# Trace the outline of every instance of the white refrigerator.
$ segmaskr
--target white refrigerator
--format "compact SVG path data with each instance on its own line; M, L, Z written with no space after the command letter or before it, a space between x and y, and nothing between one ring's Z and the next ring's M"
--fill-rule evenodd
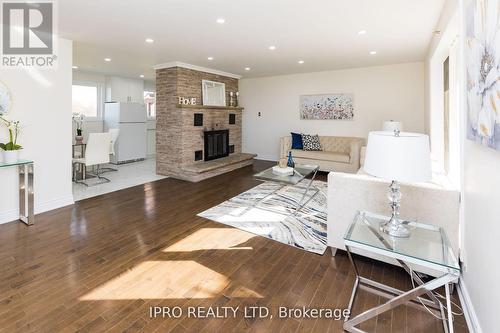
M147 131L146 122L147 120L145 104L134 103L110 102L105 104L104 121L105 132L111 128L115 128L119 129L119 135L115 147L115 155L111 157L111 162L115 164L119 164L146 159L147 145Z

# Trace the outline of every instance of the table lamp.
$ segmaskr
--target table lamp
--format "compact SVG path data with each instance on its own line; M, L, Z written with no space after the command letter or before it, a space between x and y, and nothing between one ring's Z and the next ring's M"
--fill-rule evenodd
M407 226L399 220L399 215L401 196L399 182L424 182L431 179L431 169L429 137L425 134L401 132L395 130L394 132L382 131L369 132L364 168L365 172L376 177L384 178L392 181L389 190L388 196L392 212L390 220L380 226L381 231L395 237L410 237L410 231Z
M388 131L392 133L396 130L401 131L399 132L403 131L403 126L401 122L395 121L393 120L383 121L383 131Z

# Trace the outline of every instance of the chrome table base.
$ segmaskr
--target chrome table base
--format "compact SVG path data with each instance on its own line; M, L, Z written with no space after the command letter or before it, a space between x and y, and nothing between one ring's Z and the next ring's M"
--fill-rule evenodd
M443 323L444 332L449 333L453 333L453 316L451 311L450 284L457 282L459 275L454 272L447 273L426 283L424 283L416 273L409 268L407 264L400 260L396 261L407 271L417 284L415 288L405 292L385 285L361 276L360 275L349 246L346 246L347 253L350 261L355 270L356 278L348 307L350 313L351 313L358 289L360 288L376 295L388 298L388 301L380 305L355 316L346 318L343 327L346 332L367 333L356 326L385 312L393 309L398 306L406 304L423 308L424 305L442 319ZM431 291L444 286L445 288L445 294L447 305L447 313L445 313L445 308L441 301ZM420 297L426 294L430 299Z
M19 219L23 222L28 225L33 225L34 223L34 168L34 163L29 163L18 166L19 180Z
M317 170L315 170L311 177L305 190L300 200L296 205L293 212L289 215L295 215L315 197L320 191L319 189L312 185L317 174ZM252 208L257 207L260 203L264 202L267 198L287 186L295 186L291 184L280 183L269 180L262 180L276 183L280 185L280 186L262 198L240 213L240 217L242 215ZM314 192L308 198L308 193L312 186ZM274 211L275 210L265 207L261 207L262 209L270 211ZM280 210L275 212L282 213ZM301 182L306 180L305 177Z

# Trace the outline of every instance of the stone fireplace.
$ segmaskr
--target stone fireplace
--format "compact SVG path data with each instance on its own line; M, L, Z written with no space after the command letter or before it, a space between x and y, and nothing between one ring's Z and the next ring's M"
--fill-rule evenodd
M157 153L157 173L181 179L192 181L198 181L251 164L255 155L251 154L243 154L241 150L242 107L218 106L202 106L202 80L208 80L225 83L226 92L226 100L229 101L229 93L238 91L238 78L211 73L178 66L159 67L156 71L156 106L157 118L156 131ZM179 97L188 98L196 98L197 105L183 105L178 104Z

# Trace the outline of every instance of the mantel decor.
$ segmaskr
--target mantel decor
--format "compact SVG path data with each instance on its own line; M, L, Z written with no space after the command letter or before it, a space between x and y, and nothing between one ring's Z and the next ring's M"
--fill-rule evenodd
M203 105L210 106L226 106L226 95L225 84L223 83L207 80L202 80L202 91Z
M181 105L190 105L192 106L197 105L197 101L196 98L193 97L193 98L178 97L178 104Z
M322 94L320 95L304 95L300 96L300 119L309 120L353 120L354 116L353 95L351 94Z
M499 80L500 74L500 47L499 30L500 0L474 0L466 9L466 41L467 91L468 110L467 115L467 136L470 140L500 151L500 96L498 92L500 88Z

